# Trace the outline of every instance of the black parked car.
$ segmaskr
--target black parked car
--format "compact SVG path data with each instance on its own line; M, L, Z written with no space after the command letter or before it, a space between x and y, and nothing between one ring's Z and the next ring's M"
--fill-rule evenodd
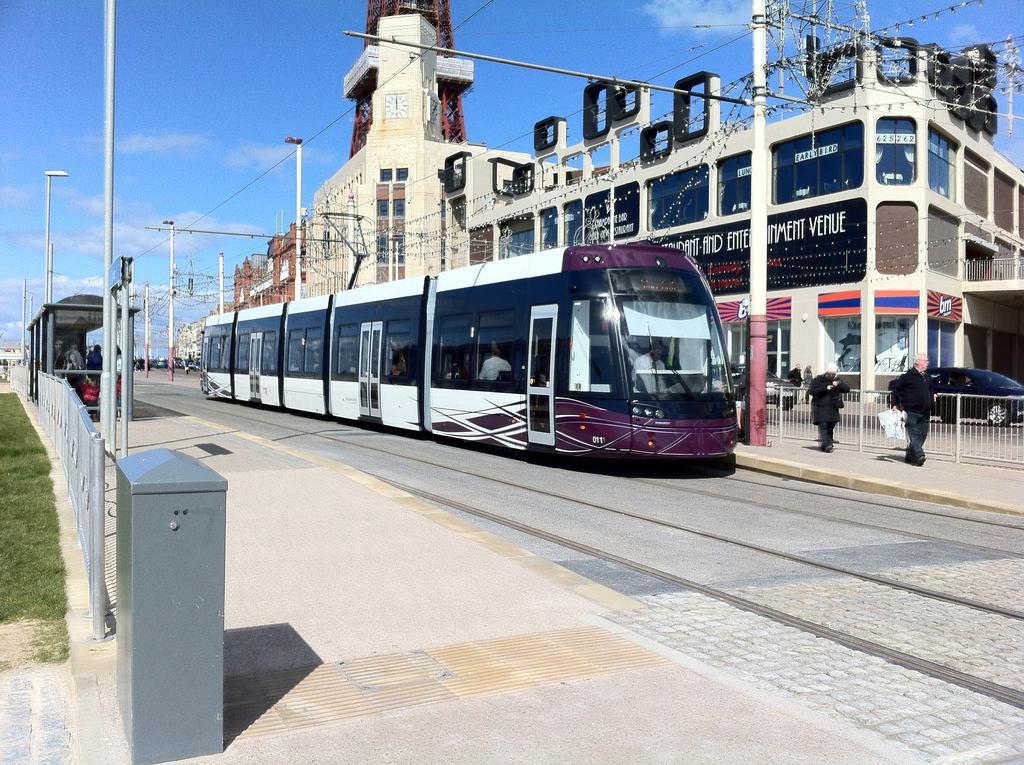
M936 394L965 394L961 401L961 419L982 419L992 425L1003 426L1024 420L1024 385L1017 381L992 371L969 368L941 367L926 370ZM956 418L956 400L951 396L939 396L937 412L943 422L952 423Z

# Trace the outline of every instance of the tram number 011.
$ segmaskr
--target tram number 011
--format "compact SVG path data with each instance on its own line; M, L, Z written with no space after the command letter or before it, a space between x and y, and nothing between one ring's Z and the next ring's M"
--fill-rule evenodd
M606 441L606 436L592 436L592 444L597 445L604 445Z

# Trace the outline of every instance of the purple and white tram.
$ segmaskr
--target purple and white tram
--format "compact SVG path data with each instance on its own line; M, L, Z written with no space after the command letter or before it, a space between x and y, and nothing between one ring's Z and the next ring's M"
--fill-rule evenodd
M572 455L683 458L724 456L732 452L737 440L735 405L719 317L706 281L691 257L670 248L641 244L561 248L450 271L434 277L408 279L208 318L203 343L203 390L208 395L408 429L476 443Z

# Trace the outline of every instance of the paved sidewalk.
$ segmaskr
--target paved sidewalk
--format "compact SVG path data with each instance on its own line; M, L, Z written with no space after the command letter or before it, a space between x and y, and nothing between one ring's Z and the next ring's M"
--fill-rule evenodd
M736 451L736 467L872 493L936 503L951 507L1024 515L1024 470L958 463L935 459L920 467L905 464L903 449L858 452L855 447L846 449L840 442L833 453L822 453L812 441L788 441L762 448L740 445Z
M136 421L131 431L135 449L165 446L196 456L228 479L225 668L226 751L203 762L624 762L904 762L914 758L899 746L826 713L811 711L780 694L747 684L619 625L641 604L521 549L356 470L285 445L183 416ZM83 762L126 763L127 755L116 704L112 643L83 654L73 652L73 671L94 694L77 695L77 735Z

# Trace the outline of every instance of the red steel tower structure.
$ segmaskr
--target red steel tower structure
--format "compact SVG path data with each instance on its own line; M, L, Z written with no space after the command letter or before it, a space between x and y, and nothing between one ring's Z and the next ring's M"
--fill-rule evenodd
M449 0L367 0L366 34L377 35L379 20L384 17L412 13L420 14L433 25L437 33L437 46L452 49L454 44ZM438 89L442 133L446 142L459 143L466 141L461 96L472 82L457 76L446 76L446 68L442 65L444 58L439 56L438 79ZM345 96L356 101L350 156L354 156L365 144L373 121L372 97L377 86L376 67L368 66L360 78L349 87L347 83ZM364 55L374 44L368 40L364 43Z

